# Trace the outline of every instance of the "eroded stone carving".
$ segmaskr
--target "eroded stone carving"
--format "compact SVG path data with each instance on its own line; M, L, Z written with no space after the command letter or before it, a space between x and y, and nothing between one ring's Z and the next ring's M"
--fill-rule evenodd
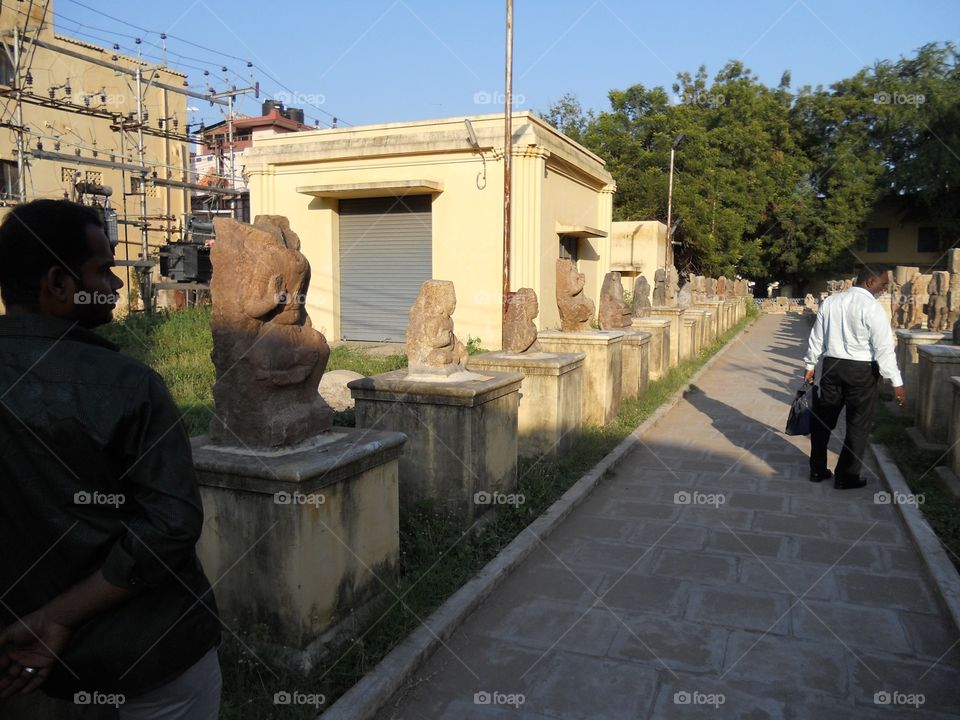
M213 388L215 414L210 427L210 439L217 444L256 448L292 446L331 427L333 413L317 392L330 353L325 337L313 328L304 306L310 274L309 262L299 251L300 243L285 217L260 215L252 225L228 219L214 219L216 239L211 255L214 270L211 284L213 349L211 356L218 376Z
M556 290L558 307L561 319L561 330L566 332L587 331L591 330L590 322L595 310L594 302L583 294L585 279L584 275L578 272L575 264L570 259L557 259L557 281Z
M950 273L945 271L935 271L928 286L928 299L924 309L927 315L927 328L931 331L947 331L951 327L948 322L949 313L948 304L948 294L950 286Z
M667 270L660 268L655 271L654 279L653 300L653 305L659 307L667 305Z
M632 302L634 316L639 317L645 317L649 315L651 306L650 295L650 289L649 282L643 274L638 276L634 286Z
M602 330L619 330L632 324L632 312L630 306L626 303L622 286L620 272L612 271L605 275L601 290L599 314L599 325Z
M451 281L439 280L427 280L421 286L420 291L410 311L406 335L406 350L408 357L408 373L416 374L448 375L463 371L468 355L465 346L455 335L452 315L456 307L455 287Z
M685 282L679 290L677 298L677 305L682 308L689 308L693 302L693 294L692 287L690 282Z
M538 333L534 320L539 315L539 305L535 291L530 288L523 288L509 294L504 322L503 341L503 351L511 353L538 352L542 348L536 338Z

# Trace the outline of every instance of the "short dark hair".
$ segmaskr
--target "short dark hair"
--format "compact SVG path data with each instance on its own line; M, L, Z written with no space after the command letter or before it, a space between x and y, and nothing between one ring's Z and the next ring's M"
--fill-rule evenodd
M104 227L103 217L97 209L66 200L40 199L16 206L6 216L0 226L0 294L7 305L36 303L39 299L40 281L51 267L62 266L76 276L80 267L93 253L86 236L88 226Z
M883 266L876 265L864 264L859 271L856 280L856 285L864 285L871 277L878 277L889 272L889 269Z

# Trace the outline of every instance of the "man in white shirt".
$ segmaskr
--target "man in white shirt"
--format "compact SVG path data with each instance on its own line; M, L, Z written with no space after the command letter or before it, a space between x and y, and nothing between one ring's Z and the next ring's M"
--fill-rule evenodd
M851 489L866 486L866 480L860 477L864 453L871 428L878 394L880 376L890 380L898 403L903 406L905 398L902 378L896 362L894 338L889 319L875 296L887 290L890 273L865 266L859 273L856 285L844 292L833 295L823 302L808 341L805 381L813 384L817 362L823 360L811 434L810 481L818 482L833 477L836 489ZM827 448L831 433L844 406L846 409L846 436L834 474L827 469Z

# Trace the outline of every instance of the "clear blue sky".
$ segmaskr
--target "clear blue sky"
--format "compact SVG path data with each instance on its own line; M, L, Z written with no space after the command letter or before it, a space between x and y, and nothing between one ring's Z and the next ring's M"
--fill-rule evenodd
M142 36L144 52L159 55L160 30L200 46L168 38L170 64L185 71L194 87L203 89L202 67L211 68L209 79L218 91L225 87L220 66L227 65L229 81L239 83L248 77L247 58L266 95L283 93L288 105L304 107L308 117L329 124L332 115L352 125L496 112L503 106L485 103L503 90L505 2L487 0L390 0L254 2L250 0L165 0L132 4L126 0L54 0L58 31L100 44L118 42L128 53L136 46L132 36ZM792 86L827 85L881 59L896 59L931 41L960 41L960 3L955 0L757 0L640 2L627 0L515 0L514 88L520 109L543 110L567 92L576 94L585 108L607 109L607 91L640 83L669 89L677 73L706 65L711 76L730 59L739 58L768 85L776 85L785 69L792 71ZM206 121L221 119L206 103L191 101ZM259 114L259 106L251 98L238 107L247 114ZM120 20L150 31L136 30Z

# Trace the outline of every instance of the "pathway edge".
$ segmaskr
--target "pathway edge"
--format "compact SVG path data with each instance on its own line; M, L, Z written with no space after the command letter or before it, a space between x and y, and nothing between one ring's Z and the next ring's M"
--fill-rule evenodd
M384 707L386 703L456 629L543 540L579 505L584 501L604 476L639 442L640 438L681 401L694 383L704 374L763 316L758 315L727 342L691 376L687 383L671 396L596 465L577 481L543 513L492 559L469 581L437 608L418 628L413 631L329 708L315 717L324 720L369 720Z
M935 588L941 603L947 611L956 628L960 631L960 575L950 559L939 538L923 517L922 512L917 504L909 503L895 503L913 544L921 556L928 576ZM872 442L869 447L880 471L880 475L891 493L909 495L911 491L904 477L883 446Z

